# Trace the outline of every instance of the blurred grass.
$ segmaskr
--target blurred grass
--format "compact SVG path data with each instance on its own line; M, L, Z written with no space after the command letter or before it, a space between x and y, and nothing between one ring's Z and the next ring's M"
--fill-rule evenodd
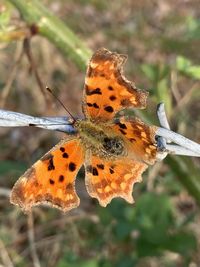
M129 79L134 80L137 86L150 90L149 106L141 115L143 119L156 123L155 116L156 104L161 101L165 102L172 128L196 141L200 141L199 109L200 110L198 49L199 45L199 35L198 2L173 2L169 1L153 3L146 1L116 1L112 2L92 0L67 1L12 1L18 7L23 17L19 17L14 8L6 2L0 9L1 41L5 36L7 43L0 43L0 93L9 78L9 71L12 67L17 39L23 38L25 26L40 22L39 33L51 42L46 41L37 35L32 38L32 47L35 60L44 83L53 85L61 99L79 116L81 112L81 100L84 75L75 66L82 69L91 53L87 46L94 50L101 46L130 55L126 67L126 72ZM135 186L134 190L135 206L130 205L121 200L116 199L106 208L99 207L96 201L90 199L82 186L84 174L80 172L80 178L77 184L81 202L80 208L65 215L55 210L40 208L34 208L35 238L36 249L42 266L73 266L131 267L174 266L200 266L200 240L199 225L200 213L194 199L199 202L199 160L179 157L168 157L165 161L149 169L141 184ZM9 186L14 182L10 174L16 170L23 172L24 167L44 153L60 138L59 134L52 134L40 130L20 129L7 129L2 132L1 141L4 145L0 158L0 183L2 187ZM9 204L9 200L2 196L0 202L1 229L0 237L6 249L0 252L6 252L15 266L34 266L29 243L26 216ZM50 111L27 65L27 61L24 57L21 62L7 101L7 109L40 115L55 115L55 104ZM44 13L48 23L41 24L40 17ZM77 45L81 47L84 57L77 54ZM54 49L54 45L63 51L62 56ZM0 261L6 266L5 258L0 257ZM59 31L59 41L54 38ZM57 107L57 114L64 112ZM65 22L59 22L58 16ZM188 196L187 191L194 197ZM64 34L60 34L64 28Z

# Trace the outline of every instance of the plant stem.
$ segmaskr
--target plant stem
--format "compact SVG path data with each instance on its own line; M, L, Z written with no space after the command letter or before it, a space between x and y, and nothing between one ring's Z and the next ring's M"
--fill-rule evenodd
M22 17L27 23L30 27L34 27L37 33L45 37L58 48L62 51L63 54L71 59L81 70L85 69L88 60L91 55L91 51L87 47L73 32L73 31L66 26L63 22L44 7L42 3L37 0L6 0L11 3L17 8L20 13Z

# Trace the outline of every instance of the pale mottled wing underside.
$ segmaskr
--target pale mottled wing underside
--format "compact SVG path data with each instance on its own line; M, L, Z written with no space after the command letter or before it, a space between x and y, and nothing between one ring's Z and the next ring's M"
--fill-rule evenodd
M43 204L48 204L65 212L79 205L79 199L75 191L75 180L77 173L84 161L83 150L79 139L71 139L67 140L63 140L44 156L39 160L22 176L21 176L12 189L11 198L11 203L18 205L26 212L30 210L32 206Z
M122 67L127 58L126 56L111 52L103 48L101 48L95 52L91 59L89 63L85 81L83 104L83 110L86 117L94 120L103 121L110 120L114 117L115 113L122 109L129 107L138 108L145 108L148 94L147 92L140 90L135 87L134 83L129 81L123 76L122 71L123 71Z
M156 134L156 131L157 127L153 126L149 126L147 125L139 119L137 118L131 118L121 117L115 121L115 123L112 128L116 133L122 136L125 140L127 144L128 156L129 157L137 159L148 164L154 164L156 160L157 154L157 147L155 138Z
M133 160L127 159L120 159L115 161L106 159L101 159L97 156L88 153L86 157L85 170L86 168L86 187L88 192L91 197L97 198L101 206L106 206L113 198L118 197L124 198L127 202L132 203L134 202L132 195L132 192L134 183L141 181L141 175L147 167L147 165L141 162Z

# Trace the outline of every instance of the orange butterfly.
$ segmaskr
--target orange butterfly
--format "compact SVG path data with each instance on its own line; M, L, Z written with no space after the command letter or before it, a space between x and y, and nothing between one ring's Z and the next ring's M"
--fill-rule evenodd
M76 120L73 125L77 133L64 139L39 160L21 176L14 186L11 195L11 202L19 206L25 211L30 211L31 207L41 204L48 204L65 212L78 206L80 201L75 190L75 179L80 168L84 164L85 168L86 184L87 190L90 196L98 199L100 205L105 206L115 197L121 197L133 204L132 189L134 183L141 181L141 175L149 164L154 164L157 154L157 148L155 138L156 126L148 126L140 120L136 118L129 118L123 117L115 118L115 114L119 111L128 107L139 108L146 108L147 92L137 89L133 83L125 79L122 73L122 66L128 57L100 48L92 57L89 63L85 82L83 102L83 111L85 115L85 120Z

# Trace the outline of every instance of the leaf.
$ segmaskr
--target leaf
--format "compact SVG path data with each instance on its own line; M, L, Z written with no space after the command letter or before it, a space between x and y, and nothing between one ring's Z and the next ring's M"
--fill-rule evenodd
M140 236L144 238L153 244L158 244L164 241L167 237L167 231L174 223L173 212L173 208L170 201L169 197L163 194L161 195L157 195L153 193L148 193L138 200L136 208L135 217L135 222L137 225L137 227L140 231Z
M166 243L165 246L165 248L170 250L176 252L187 255L188 254L192 251L196 250L197 248L197 242L193 234L192 233L188 233L181 231L176 234L173 234Z
M182 56L178 56L176 60L176 66L177 70L186 75L192 78L199 80L200 78L200 66L198 65L192 65L192 62L186 58Z

